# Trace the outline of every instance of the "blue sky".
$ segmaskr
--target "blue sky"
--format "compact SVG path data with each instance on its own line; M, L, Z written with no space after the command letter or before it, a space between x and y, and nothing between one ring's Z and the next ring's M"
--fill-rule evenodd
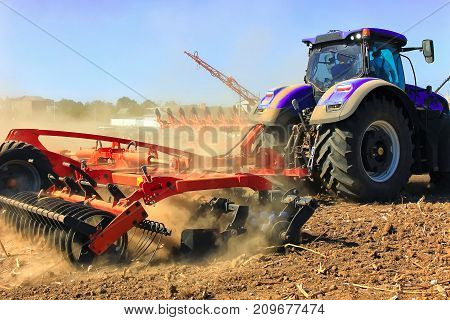
M183 54L183 50L198 51L201 57L220 70L233 76L252 92L262 94L272 86L302 82L307 59L307 50L300 40L304 37L324 33L331 29L347 30L365 26L385 28L403 32L448 1L442 0L410 1L237 1L233 0L203 1L110 1L102 0L92 1L0 0L0 96L37 95L58 99L65 97L83 101L101 99L113 101L122 96L128 96L139 101L144 99L99 70L5 7L1 2L6 3L37 24L128 84L146 97L156 101L173 100L183 103L231 104L239 100L234 93L204 71L197 68L193 62ZM435 41L435 64L427 64L419 52L409 53L415 66L419 85L431 84L435 88L450 72L450 4L406 33L409 45L420 45L422 39L430 38Z

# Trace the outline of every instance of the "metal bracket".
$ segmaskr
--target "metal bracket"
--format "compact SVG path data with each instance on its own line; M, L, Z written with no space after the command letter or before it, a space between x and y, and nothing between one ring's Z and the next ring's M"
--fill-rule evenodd
M297 210L288 227L285 233L285 238L286 242L297 242L298 237L297 236L301 229L312 216L317 208L318 206L317 201L312 198L308 197L298 197L294 202L294 206Z
M225 231L221 233L222 236L227 238L227 239L231 236L236 236L244 233L248 230L245 229L245 224L249 215L249 207L247 206L242 206L234 205L233 203L233 207L237 207L235 211L235 213L234 217L232 221L227 227Z
M81 188L79 184L77 184L75 180L71 178L67 177L64 177L62 180L63 183L68 187L70 191L69 193L71 194L75 194L79 195L83 194L83 190Z
M136 226L144 220L147 216L147 214L142 206L139 202L134 202L113 220L113 221L97 234L92 237L92 241L89 245L89 247L92 251L98 255L100 255L106 251L113 243L117 241L120 237L134 226Z
M107 184L107 189L113 197L114 198L114 202L115 204L119 202L122 199L126 198L126 197L122 191L114 184Z
M99 200L103 200L102 197L101 197L90 183L83 180L80 180L78 184L83 191L84 191L85 197L86 199L95 197L95 198Z

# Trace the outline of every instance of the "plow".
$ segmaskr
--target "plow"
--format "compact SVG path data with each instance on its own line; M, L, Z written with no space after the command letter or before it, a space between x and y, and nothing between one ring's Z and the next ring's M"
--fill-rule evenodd
M187 127L193 128L194 130L198 130L202 128L215 127L228 131L238 131L250 124L247 112L242 112L234 105L232 109L227 115L222 107L219 108L214 116L209 108L205 107L202 114L194 107L189 111L186 112L183 108L178 109L178 114L176 117L170 108L165 109L166 116L163 116L162 112L158 109L155 110L156 119L161 129Z
M191 110L186 111L180 107L176 116L169 107L162 112L158 109L155 110L156 121L161 129L185 127L187 126L196 130L200 130L203 128L217 127L227 132L239 131L251 125L249 116L254 108L258 105L259 97L251 92L240 84L234 77L226 75L209 64L198 56L198 52L191 53L186 51L184 53L196 63L200 67L207 71L212 76L220 81L234 92L240 97L241 102L233 106L229 112L225 112L224 108L220 107L213 113L210 108L205 106L203 112L199 112L196 107L192 107Z
M303 40L309 51L309 61L304 84L273 88L266 93L250 116L251 126L238 143L222 156L205 156L147 142L83 133L30 129L12 129L0 149L0 215L6 223L30 240L44 239L45 243L57 248L75 266L86 267L99 258L116 262L146 258L149 263L162 245L168 245L176 257L201 256L227 246L229 240L247 233L249 218L259 220L251 231L259 233L272 245L301 242L301 229L311 217L318 206L316 199L299 195L297 181L308 180L321 191L363 202L392 200L403 188L412 174L429 174L433 185L443 185L450 180L450 122L448 102L430 87L424 88L405 83L400 52L422 51L428 64L434 61L434 49L432 40L424 40L421 47L405 47L407 40L403 35L383 29L363 28L346 32L336 31ZM246 187L256 193L259 206L270 208L270 215L265 217L247 204L240 205L227 198L216 197L201 205L200 212L218 217L226 216L228 223L225 228L189 229L182 230L180 243L175 243L171 229L148 214L147 208L171 197L186 193ZM70 153L51 152L42 142L46 136L91 141L93 147ZM171 113L167 121L157 116L162 126L193 126L202 123L194 111L190 118L183 113L177 121Z

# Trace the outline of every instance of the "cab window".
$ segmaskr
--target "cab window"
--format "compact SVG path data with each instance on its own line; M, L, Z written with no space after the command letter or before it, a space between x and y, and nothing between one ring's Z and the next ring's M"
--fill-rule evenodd
M369 54L369 76L370 76L382 79L394 84L403 89L405 88L405 84L404 75L402 64L397 48L384 42L374 42L370 45Z

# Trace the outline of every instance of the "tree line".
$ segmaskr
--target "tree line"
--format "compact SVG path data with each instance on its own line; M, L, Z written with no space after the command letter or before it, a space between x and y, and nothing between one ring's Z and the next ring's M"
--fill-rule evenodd
M80 119L87 118L98 120L110 119L110 118L118 115L130 117L143 117L149 109L156 108L157 104L150 100L146 100L141 103L127 97L121 97L115 103L99 100L90 101L85 103L68 99L64 99L54 102L54 112L58 115L64 115Z

